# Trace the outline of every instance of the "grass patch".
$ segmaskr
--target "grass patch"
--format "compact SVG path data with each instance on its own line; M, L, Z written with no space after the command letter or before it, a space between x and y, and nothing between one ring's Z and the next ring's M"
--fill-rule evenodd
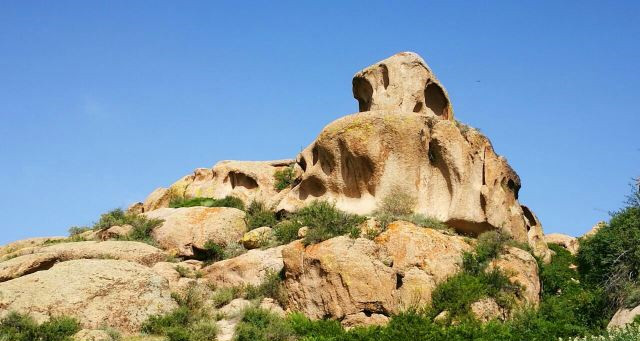
M302 226L302 224L295 220L285 220L275 225L273 232L276 239L280 244L287 244L293 241L298 239L298 231Z
M249 230L265 226L272 227L276 225L277 221L275 213L262 202L258 201L253 201L249 206L246 211L246 222Z
M290 187L295 181L295 172L294 165L290 165L280 170L275 171L274 174L275 184L274 186L277 191L281 191L286 188Z
M358 225L365 221L365 217L344 212L336 208L334 204L324 201L313 201L312 203L296 212L292 215L292 219L296 221L303 226L308 226L309 229L304 239L306 245L317 243L337 236L348 234L354 236L359 235L360 231Z
M295 340L295 335L292 327L287 321L267 310L258 308L251 307L243 310L243 316L240 322L237 326L234 340L239 341L269 341L278 340L282 341Z
M225 207L236 208L241 210L245 209L244 203L239 198L231 196L227 196L222 199L218 199L203 197L198 197L187 199L183 197L176 196L171 199L169 206L173 208L188 207L195 207L199 206L210 207Z
M0 320L0 340L5 341L34 341L38 340L47 341L70 341L72 336L80 330L80 325L75 319L67 317L56 317L52 318L47 322L38 325L32 318L27 315L20 314L15 312L10 312L8 315Z
M131 232L126 236L118 238L118 240L137 241L144 242L153 245L155 244L151 236L153 229L161 225L164 220L158 219L150 219L143 215L129 212L125 212L121 209L115 209L106 213L102 214L98 222L94 223L93 230L102 230L107 229L113 226L119 226L128 225L132 226Z

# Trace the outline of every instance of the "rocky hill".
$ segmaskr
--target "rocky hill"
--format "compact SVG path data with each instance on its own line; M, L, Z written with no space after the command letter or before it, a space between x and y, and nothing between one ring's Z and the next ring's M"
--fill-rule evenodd
M550 289L544 285L553 270L563 274L563 285L579 277L571 266L580 241L567 235L543 235L542 225L531 209L517 201L522 182L505 158L497 155L486 135L456 120L447 92L422 57L405 51L355 73L352 91L360 111L343 117L322 128L317 138L294 159L271 161L221 161L211 168L199 168L165 188L157 188L145 200L122 210L105 213L93 227L73 227L70 237L33 238L0 247L0 333L0 340L19 340L18 330L30 330L32 340L57 340L72 335L77 340L296 340L330 340L324 333L332 330L345 340L350 333L373 333L370 339L402 339L389 333L403 319L413 316L443 334L418 337L425 340L456 339L445 331L472 325L485 326L522 320L522 314L547 309L541 300ZM623 308L612 323L623 326L640 311ZM559 266L559 259L571 259Z

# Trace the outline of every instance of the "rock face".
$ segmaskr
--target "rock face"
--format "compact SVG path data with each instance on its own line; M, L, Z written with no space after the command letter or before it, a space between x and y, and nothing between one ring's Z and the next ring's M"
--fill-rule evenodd
M521 207L524 215L527 231L528 245L532 248L533 252L537 257L541 258L544 263L548 263L551 261L552 253L544 239L544 235L543 231L542 226L537 217L528 207L522 205Z
M112 259L127 260L148 266L166 259L166 255L161 250L147 244L129 241L108 241L102 242L87 241L83 242L78 242L62 243L49 246L24 249L18 251L14 253L17 257L10 259L0 263L0 282L5 281L38 271L47 270L59 262L77 259Z
M38 272L5 282L0 283L0 315L13 311L29 314L41 323L54 315L65 315L77 318L83 327L89 329L96 329L106 325L127 332L137 332L143 321L152 315L165 313L177 307L176 303L171 299L167 281L148 268L132 262L113 260L74 260L57 264L48 270Z
M164 220L163 224L153 230L152 237L162 248L180 256L190 257L197 256L197 253L204 249L206 243L210 240L218 244L223 245L238 241L246 231L245 215L243 211L234 208L218 207L184 207L182 208L164 208L145 213L148 218L156 218Z
M608 329L612 329L622 327L628 324L633 322L634 318L638 315L640 315L640 305L632 309L628 308L622 308L617 311L614 315L610 321L607 326Z
M581 237L582 239L591 237L596 234L599 230L605 226L606 226L606 222L602 221L601 221L597 223L588 231Z
M576 255L578 251L579 247L579 241L574 237L563 234L557 233L551 233L553 234L544 235L544 239L547 244L556 244L568 250L572 255Z
M282 252L285 245L265 250L256 249L248 252L237 257L217 262L207 267L203 268L204 276L207 280L219 287L228 287L244 285L257 285L261 284L270 272L279 273L282 269L284 265Z
M522 288L520 300L524 305L533 306L537 306L539 302L540 288L540 282L537 263L534 257L528 252L518 248L512 247L507 247L504 253L490 263L488 269L498 268L509 277L510 282L519 284Z
M443 119L453 120L453 111L447 93L423 59L418 55L411 52L402 52L368 67L353 76L353 96L358 100L360 112L380 110L399 110L405 112L434 115Z
M255 200L271 204L277 198L279 193L275 188L274 172L294 164L295 160L276 160L274 161L221 161L212 168L197 168L193 174L183 177L169 187L156 189L145 201L143 205L143 211L148 212L160 208L169 206L169 202L172 195L188 198L199 197L205 197L222 198L226 196L234 196L239 198L247 204Z

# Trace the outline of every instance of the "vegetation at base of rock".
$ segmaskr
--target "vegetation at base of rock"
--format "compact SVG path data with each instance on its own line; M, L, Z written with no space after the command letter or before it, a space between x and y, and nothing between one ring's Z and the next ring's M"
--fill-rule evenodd
M198 249L198 251L195 258L199 260L205 261L207 263L212 263L220 260L225 259L225 250L224 246L217 244L214 240L209 240L204 244L202 249Z
M640 340L640 324L635 323L621 328L606 332L602 335L593 336L577 337L562 339L559 341L635 341Z
M603 286L613 309L623 306L631 307L640 304L640 289L637 284L640 280L640 204L637 198L640 197L640 189L636 189L629 198L628 204L625 208L613 213L609 222L600 229L596 234L581 241L577 259L578 266L584 280L589 284Z
M290 187L295 181L295 170L293 164L280 170L275 171L274 174L275 184L274 186L277 191L281 191L286 188Z
M68 317L53 317L47 322L38 325L32 318L27 315L20 314L15 312L11 312L0 320L0 341L71 341L71 336L80 330L80 325L75 319Z
M286 304L286 296L282 282L282 278L280 273L273 271L268 271L262 283L257 286L250 285L244 288L246 298L250 300L263 298L267 297L272 298L277 301L280 305L285 306Z
M210 207L225 207L236 208L241 210L245 210L245 206L241 199L233 196L227 196L222 199L217 199L205 197L186 198L178 196L173 196L170 202L169 207L173 208L188 207L195 207L199 206Z
M130 212L126 212L118 208L101 215L99 221L94 224L93 229L96 230L102 230L107 229L113 226L117 226L130 225L132 228L128 235L118 239L122 240L139 241L154 245L154 242L151 236L153 229L161 225L164 220L158 219L150 219L143 215Z
M335 204L324 201L313 201L312 203L294 213L292 218L301 224L301 226L308 226L309 229L304 239L306 245L317 243L341 235L359 235L360 231L358 225L365 221L366 217L361 216L344 212L336 208Z
M296 340L293 330L287 320L281 318L273 313L263 309L251 307L243 310L243 316L240 322L237 326L234 341L267 341L278 340L283 341Z
M251 230L260 227L266 226L271 227L276 225L277 221L275 213L264 203L259 201L253 201L249 206L246 211L246 221L248 229Z
M205 307L202 294L193 288L189 288L184 294L175 294L171 296L178 302L179 307L167 314L151 316L142 326L141 331L147 334L166 336L169 341L202 341L215 340L217 333L217 328L213 321L209 312Z
M73 226L68 229L69 236L72 237L76 236L84 232L93 230L91 229L93 228L86 226Z
M410 222L418 226L436 229L453 231L450 227L438 219L414 212L417 201L416 197L399 188L393 188L391 192L384 197L373 215L383 231L384 231L391 222L401 220Z

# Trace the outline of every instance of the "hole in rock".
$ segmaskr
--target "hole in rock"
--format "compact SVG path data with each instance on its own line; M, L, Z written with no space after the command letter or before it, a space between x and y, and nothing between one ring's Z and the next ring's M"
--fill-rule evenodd
M366 190L373 195L375 191L375 187L372 180L374 172L374 163L366 156L359 156L352 153L343 141L340 141L339 146L341 153L341 175L345 186L344 193L347 197L354 198L361 198L363 190Z
M300 161L298 163L302 170L305 171L306 171L307 163L304 157L301 157Z
M363 313L368 317L371 317L373 313L371 310L366 309L364 311L363 309Z
M373 88L369 82L365 78L357 77L353 79L352 85L352 89L354 97L358 100L359 106L359 112L370 111L373 92Z
M449 103L442 89L438 84L430 82L428 83L424 92L425 98L425 105L430 109L438 116L448 119L448 113Z
M520 187L520 186L515 183L512 179L509 179L507 183L507 187L514 193L515 199L518 199L518 195Z
M232 188L239 187L244 187L248 189L253 189L258 187L258 183L255 179L243 173L239 172L232 171L227 175L230 180Z
M382 76L383 86L386 90L389 84L389 80L388 69L386 65L384 64L380 64L379 66Z
M300 182L299 195L299 199L304 200L309 196L315 197L319 197L325 194L326 190L325 186L322 183L318 178L314 177L310 177Z
M494 230L497 228L486 222L474 222L466 220L458 219L451 219L447 221L446 220L446 224L454 228L455 231L460 234L475 237L487 231Z
M418 113L422 110L423 105L422 102L417 102L413 109L413 112Z
M529 209L529 208L525 206L521 206L524 216L528 223L528 228L529 230L531 226L536 226L537 224L537 222L533 214Z
M403 275L399 273L397 273L396 276L396 289L400 289L402 287L403 283Z

